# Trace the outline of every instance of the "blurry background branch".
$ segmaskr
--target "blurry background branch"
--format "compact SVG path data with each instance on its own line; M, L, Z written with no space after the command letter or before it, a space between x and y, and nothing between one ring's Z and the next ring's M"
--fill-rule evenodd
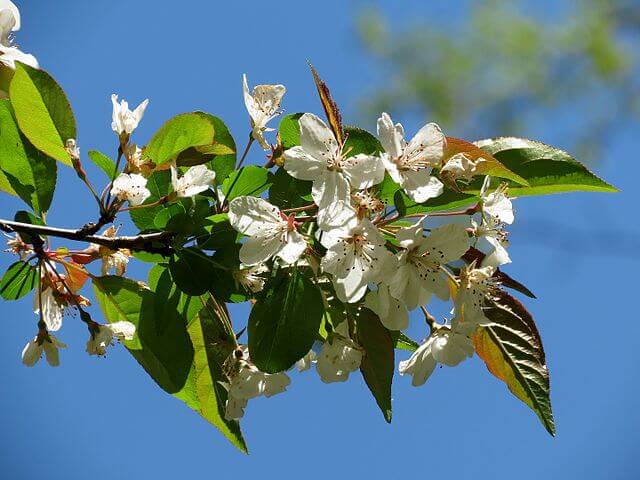
M462 137L476 139L495 136L499 132L504 135L533 136L552 127L562 144L582 159L592 163L605 157L603 149L614 131L640 119L639 72L640 2L629 0L583 0L540 5L530 1L491 0L470 3L468 14L449 19L424 19L423 23L395 24L378 10L371 8L361 12L357 25L361 44L382 68L381 81L362 97L359 110L368 117L385 111L397 116L416 116L419 120L437 121L445 130Z

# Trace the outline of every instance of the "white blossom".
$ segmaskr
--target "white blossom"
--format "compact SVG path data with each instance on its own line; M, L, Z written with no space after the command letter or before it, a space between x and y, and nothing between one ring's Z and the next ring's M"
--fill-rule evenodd
M508 245L507 234L502 227L502 224L497 222L495 218L491 216L486 216L480 225L472 219L472 224L474 232L474 236L479 240L483 239L491 246L491 251L487 253L481 264L482 267L489 266L498 267L504 264L512 263L506 248Z
M146 99L132 111L129 108L128 102L124 100L118 101L118 96L114 93L111 98L113 106L112 119L112 129L119 135L131 135L133 131L137 128L143 116L149 101Z
M491 193L487 193L490 183L490 177L487 176L482 186L480 194L482 210L483 213L492 217L498 222L508 224L512 224L514 220L514 213L512 203L507 194L507 187L505 183L503 183L496 188L496 190Z
M435 368L437 363L433 355L432 347L435 339L434 337L430 337L414 352L408 360L402 361L399 364L399 371L400 375L408 374L412 376L412 386L418 386L423 385L432 373Z
M242 263L249 266L257 265L265 262L275 256L280 258L287 264L295 263L305 251L307 246L306 240L296 229L296 224L293 216L288 217L281 213L279 209L263 199L255 197L242 196L231 200L229 207L229 220L232 226L241 233L249 237L240 250L239 256Z
M335 330L324 343L316 364L316 369L323 383L343 382L347 381L350 373L359 369L363 356L362 348L350 339L346 322L344 320Z
M341 208L351 209L350 193L352 189L360 190L380 183L384 177L384 168L379 158L375 156L360 154L350 157L346 156L347 152L343 150L343 146L339 145L331 129L318 117L307 112L299 119L300 131L300 145L284 151L285 161L284 168L294 178L312 181L312 196L321 211L336 205L336 202L342 202ZM321 220L317 221L320 227L332 226L330 216L325 216L326 224Z
M390 294L388 285L380 284L377 290L369 292L366 297L364 305L375 313L380 319L382 323L387 329L396 331L406 329L409 324L409 315L406 306L401 302Z
M106 348L113 344L114 338L121 340L133 340L136 328L135 325L127 321L120 321L105 325L100 325L97 327L97 331L92 333L86 345L86 350L89 355L103 356L106 355Z
M256 293L263 290L266 279L260 275L269 271L269 268L263 264L259 264L254 266L243 266L242 264L240 269L233 272L234 279L243 287L250 292Z
M392 277L388 281L391 295L403 301L409 310L428 303L432 294L436 294L440 299L445 300L449 299L449 287L446 279L441 271L442 266L461 257L469 249L469 239L464 225L453 223L434 228L427 237L423 237L423 227L421 221L410 227L402 228L397 235L397 239L403 250L398 255L398 266Z
M130 174L122 173L114 180L111 191L111 194L115 196L122 201L128 201L131 206L136 206L142 204L147 198L151 196L151 192L147 188L147 179L143 176L139 174L133 173Z
M33 55L22 52L19 48L15 47L7 47L0 44L0 63L1 63L12 69L15 69L15 62L17 61L27 65L33 68L39 68L39 64L37 60Z
M409 197L416 202L421 203L440 195L443 190L443 185L436 177L431 176L432 168L439 165L444 155L446 144L446 138L436 123L430 123L421 128L413 138L407 143L404 138L404 130L401 124L394 124L388 114L384 113L378 120L377 128L380 141L385 151L381 158L385 168L393 180L402 186Z
M57 331L61 328L65 310L65 306L56 296L53 289L49 287L43 287L41 292L37 289L34 298L34 313L39 316L40 312L40 306L42 306L42 314L41 316L49 331Z
M243 75L243 91L245 104L251 120L252 130L252 137L260 143L261 147L265 150L269 150L270 146L263 136L265 132L273 131L273 128L267 128L267 123L278 115L281 101L287 89L282 85L258 85L250 92L246 75Z
M204 165L193 166L186 171L182 177L178 177L178 170L176 166L172 164L171 169L171 178L173 190L179 198L183 198L192 197L209 189L215 179L215 172L209 169Z
M57 340L57 338L51 333L44 335L39 334L26 344L22 352L22 362L27 366L32 367L38 362L42 355L44 353L49 366L56 367L60 365L59 354L59 348L67 348L67 345Z
M477 165L484 159L473 160L462 152L451 157L442 168L440 172L441 177L447 177L453 181L460 180L464 181L466 183L470 182L477 171Z
M322 234L321 242L328 250L321 262L321 267L323 271L331 274L338 298L343 301L351 303L356 302L364 296L368 283L377 283L392 274L396 263L395 257L386 247L386 240L373 224L366 218L348 228L331 230Z
M286 387L290 384L290 378L284 373L269 374L262 372L250 362L248 350L245 346L241 346L239 351L243 354L241 358L233 358L236 365L235 373L231 376L228 391L228 397L225 409L225 418L228 420L239 419L244 415L244 410L249 400L263 395L268 398L282 392L286 391Z
M317 361L317 355L314 350L310 350L305 356L296 362L296 367L299 373L300 372L309 370L313 364Z
M19 31L21 27L21 21L19 9L11 0L0 0L0 45L8 47L11 46L11 41L10 36L12 32Z
M472 325L481 325L489 323L484 313L483 309L486 305L486 301L491 299L497 286L497 281L492 277L495 272L495 268L491 266L476 268L473 264L460 270L460 283L456 297L454 302L455 306L456 316L463 318L466 323Z

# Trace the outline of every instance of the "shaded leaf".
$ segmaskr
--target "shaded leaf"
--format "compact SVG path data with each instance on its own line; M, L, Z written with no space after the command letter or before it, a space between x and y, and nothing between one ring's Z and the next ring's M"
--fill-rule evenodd
M384 327L375 313L363 307L359 312L356 319L358 343L364 348L365 352L360 369L366 383L373 395L384 416L385 420L390 424L392 417L391 388L395 367L395 355L394 348L395 344L391 332Z
M32 291L38 283L38 268L35 267L23 261L17 261L9 267L0 281L0 294L4 300L16 300L23 297Z
M316 338L324 312L324 307L321 295L317 286L296 269L284 278L277 278L267 287L263 298L259 299L252 309L248 323L249 347L252 360L260 370L270 373L277 373L288 369L298 360L308 353Z
M207 292L211 287L213 278L216 274L210 258L205 254L196 248L190 247L178 251L174 257L170 260L169 267L172 277L179 289L183 292L189 295L201 295Z
M484 327L480 327L474 337L476 351L483 360L492 374L507 384L510 391L527 405L537 414L545 428L551 435L555 435L555 429L550 398L549 374L546 363L542 342L533 318L520 302L508 294L501 292L497 301L493 306L485 310L485 314L493 324Z

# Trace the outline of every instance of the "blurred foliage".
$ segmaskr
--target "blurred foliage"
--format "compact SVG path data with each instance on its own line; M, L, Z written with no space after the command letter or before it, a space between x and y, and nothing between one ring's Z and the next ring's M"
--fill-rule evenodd
M453 134L475 139L498 135L531 135L543 126L548 133L550 123L564 146L590 161L594 161L600 154L603 143L616 129L640 119L639 71L640 65L638 43L640 39L640 2L631 0L585 0L541 3L523 1L492 0L483 2L472 2L465 14L453 14L446 18L432 18L420 23L386 19L380 10L371 8L361 12L358 23L359 36L366 50L378 61L384 72L384 82L366 94L360 109L367 117L385 111L398 116L412 115L437 122Z

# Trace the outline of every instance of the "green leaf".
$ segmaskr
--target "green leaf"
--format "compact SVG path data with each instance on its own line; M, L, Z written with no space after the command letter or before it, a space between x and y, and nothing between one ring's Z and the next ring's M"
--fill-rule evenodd
M43 226L45 225L42 219L30 212L24 211L22 210L17 212L14 216L14 220L18 222L30 224ZM23 231L20 235L22 239L25 243L33 244L35 239L33 235L32 235Z
M324 307L319 288L295 268L286 278L277 278L267 289L264 297L256 302L250 314L248 324L249 346L252 360L260 370L270 373L277 373L288 369L298 360L308 353L314 342L324 314Z
M243 452L247 454L247 447L242 435L239 422L234 420L230 421L224 418L226 401L228 395L226 389L219 383L228 381L222 370L222 366L225 360L231 352L235 344L222 326L212 309L204 309L188 329L195 352L194 363L185 388L175 396L182 400L218 429L230 442Z
M92 150L87 153L89 157L95 165L103 171L107 177L110 182L115 176L116 166L114 161L110 158L104 154L96 150Z
M242 196L258 196L265 191L271 186L270 171L257 166L251 165L242 168L231 173L227 179L222 183L222 190L228 202L237 197Z
M167 121L153 137L147 146L144 152L144 156L150 159L158 166L168 162L174 159L182 152L192 147L197 147L210 145L214 143L214 137L215 129L212 121L205 116L197 112L191 112L178 115Z
M39 151L67 165L71 165L71 160L65 148L65 144L68 139L76 139L77 135L75 119L67 98L63 90L49 74L44 71L17 62L14 76L11 83L9 92L11 101L20 130Z
M479 141L474 143L492 155L506 167L526 180L530 186L523 186L513 182L509 182L509 191L512 196L539 195L576 191L616 192L618 190L596 176L566 152L539 142L521 138L511 137L503 137ZM479 189L479 184L475 183L475 190Z
M211 288L213 276L217 275L209 257L196 248L190 247L178 251L174 257L170 260L169 269L173 279L180 290L189 295L201 295L207 292Z
M471 205L477 202L479 197L476 195L458 192L445 187L443 194L436 198L430 199L426 202L419 204L410 199L402 190L396 191L394 195L394 203L398 211L401 215L421 213L427 213L435 211L440 211L458 209Z
M395 348L411 352L414 352L420 345L415 341L400 331L392 331L391 335L395 345Z
M238 241L240 235L230 224L227 213L223 213L221 214L216 214L207 218L208 224L204 226L208 234L208 235L198 238L198 247L204 250L216 250L233 245Z
M133 340L123 342L128 350L159 386L169 393L177 393L183 389L190 371L194 356L193 348L182 316L174 309L164 306L163 316L166 320L160 326L157 321L155 294L135 281L117 276L106 276L93 279L94 290L97 300L106 319L111 323L119 321L128 321L136 325L136 334Z
M216 172L216 183L221 184L229 175L233 171L236 161L236 144L228 128L220 118L209 114L201 114L206 116L214 125L215 129L215 138L216 144L225 146L234 153L224 154L218 153L208 164L209 168Z
M293 114L289 114L282 118L279 127L279 132L284 150L300 145L300 134L299 119L305 113L297 113Z
M153 172L147 181L147 187L152 194L145 202L146 204L155 202L164 196L168 194L171 187L171 173L167 170ZM157 206L155 207L143 208L130 211L130 215L133 222L141 231L156 229L155 219L159 212L166 208L163 206Z
M395 344L390 331L384 327L377 316L370 309L362 308L359 312L356 320L358 343L364 348L365 352L360 369L366 383L373 395L384 416L385 420L390 424L392 417L391 388L395 366L395 355L394 348Z
M348 156L353 156L359 154L366 154L373 155L383 151L383 149L379 141L375 136L363 129L356 127L349 126L344 128L346 139L344 149Z
M272 177L273 183L269 190L269 202L277 206L281 209L302 207L301 206L312 204L311 193L312 182L299 180L292 177L288 174L284 168L279 168Z
M4 300L16 300L23 297L34 289L38 282L38 269L28 263L22 261L18 261L10 266L0 281L0 294Z
M159 316L159 323L164 324L168 323L164 316L165 311L171 312L175 309L182 315L185 322L188 326L192 322L204 306L204 296L190 296L180 291L177 287L168 268L162 265L156 265L149 271L148 283L149 287L155 294L155 306Z
M550 399L549 373L547 367L541 339L533 318L520 302L508 294L501 292L498 301L491 307L485 310L486 317L492 322L490 326L480 327L474 338L476 351L483 360L491 373L507 384L510 391L527 405L537 414L545 428L551 435L555 435L555 428Z
M49 209L52 201L56 185L57 173L57 166L55 160L45 155L31 145L29 141L22 136L15 121L9 100L0 100L0 160L0 168L14 192L34 210L37 214L41 214Z

